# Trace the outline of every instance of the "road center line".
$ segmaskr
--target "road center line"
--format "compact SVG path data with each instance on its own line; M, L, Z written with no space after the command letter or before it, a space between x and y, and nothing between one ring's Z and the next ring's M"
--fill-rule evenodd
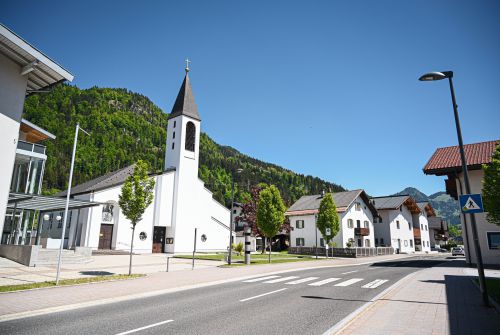
M240 302L244 302L247 301L264 296L275 293L282 291L287 289L288 288L284 288L280 289L273 291L262 294L252 297L240 300ZM122 334L118 334L116 335L120 335Z
M340 273L343 275L353 273L358 272L358 270L353 270L355 271L344 272L346 273Z
M166 320L164 321L149 325L134 329L124 332L116 334L117 335L123 335L130 334L136 332L154 327L172 322L175 320Z

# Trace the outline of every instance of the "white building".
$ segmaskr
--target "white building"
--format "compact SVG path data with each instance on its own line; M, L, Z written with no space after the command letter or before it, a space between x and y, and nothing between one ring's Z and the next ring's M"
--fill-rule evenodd
M332 240L336 247L343 248L349 245L353 247L375 247L373 219L377 216L377 211L370 202L368 197L363 190L354 190L352 191L332 193L340 220L340 229L337 235ZM303 246L307 247L324 246L324 239L320 232L316 227L316 216L319 210L320 205L323 195L311 195L309 196L303 196L288 209L286 214L289 218L292 229L290 233L290 241L291 247Z
M398 196L376 197L371 199L377 209L379 216L374 222L375 232L375 242L377 246L386 246L393 247L396 252L405 253L415 253L415 244L413 230L413 215L417 216L422 212L412 197L406 195Z
M466 193L461 161L458 145L453 147L438 148L423 169L424 173L430 175L447 176L445 182L447 194L456 199L461 195ZM464 145L464 149L468 168L471 191L474 194L482 194L482 183L484 175L482 168L482 164L491 164L492 160L492 156L495 151L496 146L500 144L500 140L484 142ZM489 265L496 265L500 264L500 226L490 223L486 219L486 213L477 213L475 216L479 243L484 264ZM472 235L470 215L462 215L461 216L462 231L465 249L467 263L471 264L475 264L476 260L476 254L474 248Z
M192 252L193 248L195 227L197 230L197 250L206 251L227 250L229 243L229 233L230 211L212 198L212 194L198 177L200 126L201 120L195 103L186 68L186 75L168 120L165 165L165 171L152 177L156 180L153 202L146 210L141 221L136 226L134 242L134 253L162 252L175 253ZM99 249L130 250L131 222L125 218L118 205L119 194L126 177L132 173L133 166L122 169L77 186L72 189L72 198L103 203L104 205L72 212L68 228L67 243L69 247L84 246ZM44 230L49 235L60 236L61 223L52 222L52 229Z
M0 23L0 151L2 155L2 162L0 166L0 232L3 232L4 221L15 160L16 151L19 147L18 137L24 103L26 95L34 91L50 87L58 82L72 81L73 77L70 73L6 27Z
M415 245L415 251L420 252L430 252L432 246L430 239L430 233L429 218L435 217L435 213L432 205L428 202L419 202L417 204L420 210L420 214L413 214L413 229Z

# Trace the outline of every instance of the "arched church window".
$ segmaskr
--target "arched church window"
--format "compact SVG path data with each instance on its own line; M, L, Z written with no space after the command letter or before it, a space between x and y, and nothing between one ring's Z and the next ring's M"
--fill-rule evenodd
M190 121L190 122L187 123L186 128L185 150L194 152L195 148L195 143L196 129L194 123Z

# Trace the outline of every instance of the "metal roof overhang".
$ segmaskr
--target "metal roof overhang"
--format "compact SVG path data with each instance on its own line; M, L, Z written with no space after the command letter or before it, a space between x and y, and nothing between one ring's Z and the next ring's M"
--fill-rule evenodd
M16 193L10 193L9 196L7 208L12 209L16 208L18 210L38 210L42 212L51 212L65 209L66 202L66 198L50 196L33 195ZM71 199L69 201L69 209L78 209L92 207L100 205L102 203Z
M74 76L61 66L37 49L31 45L5 26L0 23L0 52L19 65L23 69L29 69L26 74L28 76L27 91L38 90L52 86L60 82L73 80Z

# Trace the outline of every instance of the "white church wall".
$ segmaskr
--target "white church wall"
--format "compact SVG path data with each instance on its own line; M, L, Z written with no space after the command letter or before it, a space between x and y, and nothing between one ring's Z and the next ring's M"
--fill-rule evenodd
M172 226L172 216L174 189L175 175L175 171L171 171L163 174L156 177L155 194L155 201L154 226L168 227Z

